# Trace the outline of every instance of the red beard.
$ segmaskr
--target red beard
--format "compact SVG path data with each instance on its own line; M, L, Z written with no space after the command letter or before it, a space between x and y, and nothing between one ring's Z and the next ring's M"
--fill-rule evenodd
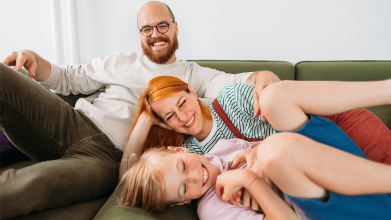
M177 37L175 34L171 43L171 41L168 37L164 37L154 38L149 39L147 43L148 47L143 44L142 43L142 48L145 55L153 62L159 64L163 64L167 62L175 53L179 46ZM167 45L168 43L168 47L158 51L153 51L152 48L154 43L160 41L165 41Z

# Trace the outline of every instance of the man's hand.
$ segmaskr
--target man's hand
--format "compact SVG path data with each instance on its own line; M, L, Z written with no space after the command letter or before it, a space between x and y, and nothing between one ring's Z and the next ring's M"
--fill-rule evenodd
M259 98L262 91L269 85L281 81L278 77L277 75L270 71L258 71L256 72L255 72L251 75L250 76L247 81L247 84L255 87L253 96L254 106L254 110L255 110L254 114L254 118L258 118L261 113L259 102ZM262 114L262 119L263 121L267 121L267 120Z
M40 82L46 80L49 75L51 70L50 63L37 55L37 54L32 51L26 50L21 50L23 51L13 52L2 61L5 65L11 66L15 66L16 71L20 71L22 68L24 66L28 72L29 76Z
M236 156L235 157L233 160L231 166L230 164L230 168L236 168L239 164L241 162L246 161L247 163L247 169L251 169L251 168L256 161L257 159L257 147L243 151Z
M18 52L13 52L2 61L5 65L11 66L15 66L15 70L20 71L24 65L28 72L31 77L35 78L35 73L37 69L37 63L34 54L30 52L32 51L23 50Z

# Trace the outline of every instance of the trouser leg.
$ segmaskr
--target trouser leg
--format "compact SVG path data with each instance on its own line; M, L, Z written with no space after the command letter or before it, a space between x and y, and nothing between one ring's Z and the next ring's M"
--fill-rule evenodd
M11 170L4 172L0 178L0 185L1 217L6 218L44 209L51 208L83 201L97 197L112 190L116 184L118 165L122 152L114 148L113 144L106 137L86 115L74 109L51 92L37 83L8 67L0 63L0 127L16 147L35 161L46 161L17 171ZM105 137L91 142L84 141L97 136Z
M0 178L1 190L0 196L1 202L1 219L8 219L23 214L27 214L33 211L41 211L48 208L53 208L89 200L96 198L113 191L116 186L120 159L123 153L115 148L105 134L97 134L86 138L75 144L68 149L69 154L59 159L42 162L36 164L22 169L16 170L11 169L4 172Z
M16 71L0 63L0 127L15 146L16 147L35 161L42 161L56 159L61 157L66 153L69 146L85 137L93 135L101 132L85 115L77 111L47 89Z

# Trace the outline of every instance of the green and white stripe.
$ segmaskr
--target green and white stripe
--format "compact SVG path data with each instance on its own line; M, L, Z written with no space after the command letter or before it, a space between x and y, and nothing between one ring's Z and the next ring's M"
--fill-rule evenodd
M231 121L235 126L245 137L252 138L266 138L275 132L270 124L262 121L260 116L257 118L253 118L254 112L253 95L254 87L244 84L240 84L231 84L221 90L217 98L219 102ZM190 139L189 143L185 145L191 153L197 153L203 155L209 152L217 142L222 139L231 139L236 138L217 114L213 108L212 103L208 106L212 110L212 115L217 123L217 131L213 134L213 136L208 142L201 146L198 143L194 137Z

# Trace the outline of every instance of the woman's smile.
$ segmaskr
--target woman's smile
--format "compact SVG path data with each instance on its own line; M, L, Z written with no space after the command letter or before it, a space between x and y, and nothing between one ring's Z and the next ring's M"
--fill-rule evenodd
M195 115L193 115L188 123L183 126L186 128L190 128L195 122L194 117L195 119Z

